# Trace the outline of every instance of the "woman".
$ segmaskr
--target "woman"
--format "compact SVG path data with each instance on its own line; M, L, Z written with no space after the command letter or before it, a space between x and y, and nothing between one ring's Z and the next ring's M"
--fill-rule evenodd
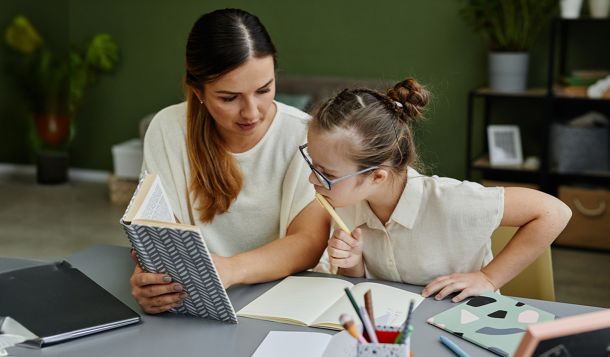
M153 119L145 137L143 169L160 176L178 220L199 226L202 232L224 285L249 284L273 280L315 266L326 246L329 224L327 215L313 200L313 190L307 183L308 169L299 158L298 145L305 141L308 115L296 109L274 101L276 52L268 34L258 18L242 10L226 9L204 14L194 25L187 40L185 85L186 102L163 109ZM164 274L145 273L137 264L131 279L132 294L143 310L149 313L159 313L179 305L186 296L180 285Z

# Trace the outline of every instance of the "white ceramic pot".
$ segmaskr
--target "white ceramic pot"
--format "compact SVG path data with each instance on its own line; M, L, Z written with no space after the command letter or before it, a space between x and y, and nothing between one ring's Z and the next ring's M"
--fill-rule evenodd
M490 88L495 91L502 92L521 92L525 90L527 86L528 65L529 59L529 54L524 52L491 52L489 55L489 74Z
M589 0L588 5L589 3L589 9L591 17L596 18L604 18L608 17L610 10L610 0Z
M582 0L561 0L560 3L561 17L568 19L574 19L579 17L582 6Z

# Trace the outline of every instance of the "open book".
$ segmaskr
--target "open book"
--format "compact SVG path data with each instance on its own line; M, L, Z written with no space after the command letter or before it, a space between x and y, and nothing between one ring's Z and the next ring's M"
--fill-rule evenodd
M120 221L136 253L141 266L145 271L166 273L172 277L173 281L180 283L188 295L182 306L172 309L172 311L234 323L237 323L236 315L216 270L200 230L197 226L177 223L172 209L159 177L155 174L145 174L141 180L123 217Z
M344 290L346 287L350 289L358 305L364 306L364 295L367 290L372 289L375 320L383 320L386 326L400 326L405 319L410 299L414 299L416 308L423 299L423 296L400 289L376 283L365 282L354 285L348 281L336 278L290 276L253 301L238 312L238 316L306 326L339 330L343 329L338 317L343 313L351 314L356 322L358 318Z

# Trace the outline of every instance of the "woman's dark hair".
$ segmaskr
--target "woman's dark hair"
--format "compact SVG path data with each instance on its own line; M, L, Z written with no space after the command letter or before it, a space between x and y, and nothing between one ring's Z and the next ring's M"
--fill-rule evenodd
M346 130L352 134L352 142L349 148L350 158L362 169L374 166L387 165L399 172L406 172L407 167L416 164L418 159L411 128L411 124L421 118L424 107L428 104L429 92L414 79L408 78L396 84L384 94L373 90L364 88L352 89L346 89L324 103L314 112L310 125L313 130L330 132L339 129Z
M190 184L189 189L197 203L196 208L199 212L201 221L210 223L216 215L226 212L241 190L243 182L242 175L237 164L218 134L214 120L209 113L204 103L199 100L196 91L202 92L205 84L213 81L242 65L250 58L262 58L271 55L276 64L276 50L266 29L257 17L245 11L237 9L222 9L205 14L196 21L189 34L186 49L186 73L184 82L187 104L187 144L190 169Z

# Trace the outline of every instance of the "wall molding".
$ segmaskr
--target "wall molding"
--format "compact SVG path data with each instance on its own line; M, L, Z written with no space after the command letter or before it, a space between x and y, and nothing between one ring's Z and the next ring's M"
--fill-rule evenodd
M68 175L70 181L84 182L103 183L107 182L111 172L100 170L96 170L80 168L69 168ZM12 176L23 176L35 178L36 173L36 169L35 165L29 165L5 163L0 163L0 179L6 179Z

